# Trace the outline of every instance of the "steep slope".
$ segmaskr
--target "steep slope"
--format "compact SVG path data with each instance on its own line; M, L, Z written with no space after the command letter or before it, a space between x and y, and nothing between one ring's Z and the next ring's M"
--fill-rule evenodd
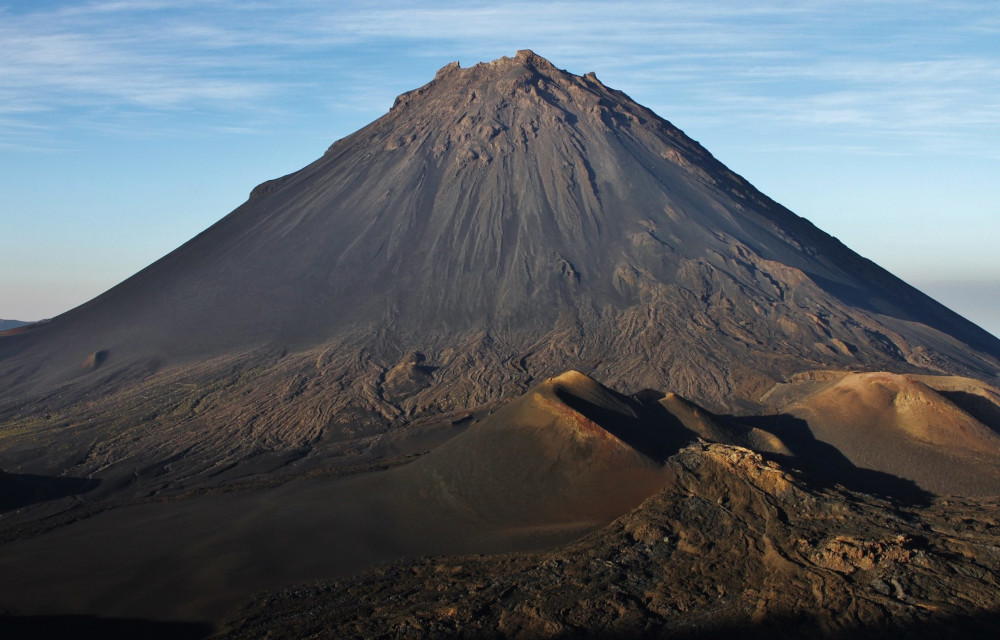
M425 350L435 330L451 337L471 330L538 339L565 319L583 323L584 337L621 322L623 313L673 304L694 311L694 324L726 334L729 349L778 350L782 356L853 359L916 359L918 364L933 364L935 357L966 366L977 364L977 356L963 353L944 336L927 346L895 334L911 320L942 329L972 347L997 356L998 342L854 254L803 220L769 201L672 126L594 78L569 75L530 52L463 70L450 64L428 85L401 97L387 116L332 146L324 157L296 174L260 186L248 203L177 251L100 298L42 327L35 341L58 344L65 351L47 367L76 368L93 353L108 352L108 365L145 356L173 360L214 355L261 343L316 344L360 326ZM742 322L768 320L769 330L739 329ZM686 327L698 347L698 327ZM934 353L913 353L921 345Z
M661 421L643 419L641 405L612 391L579 372L570 371L543 382L401 472L411 476L410 484L419 487L423 498L454 507L496 523L511 527L566 522L606 521L630 509L663 486L662 461L691 439L689 434Z
M323 157L294 174L258 186L246 203L191 241L100 297L58 318L0 338L0 466L25 473L89 475L112 471L165 483L229 468L261 454L298 457L374 435L415 418L499 402L560 371L574 367L624 391L668 388L716 412L757 408L757 398L775 383L803 369L830 367L961 374L996 381L1000 341L905 284L760 193L668 122L593 77L568 74L528 50L465 69L449 64L429 84L399 97L387 115L332 145Z

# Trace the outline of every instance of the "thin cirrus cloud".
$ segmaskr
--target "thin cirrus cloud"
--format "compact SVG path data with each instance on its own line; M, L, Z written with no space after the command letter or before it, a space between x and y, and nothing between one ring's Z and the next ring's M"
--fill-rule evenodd
M5 21L0 27L0 79L15 104L34 105L41 111L67 106L122 104L161 107L172 107L200 102L223 103L259 97L269 90L267 83L226 77L222 61L198 57L192 48L185 47L185 39L151 38L149 33L141 32L126 37L100 29L79 31L82 25L41 24L44 20L33 19L25 21Z
M995 128L1000 118L997 98L982 88L1000 83L998 55L957 52L968 33L992 34L997 28L995 17L973 4L938 10L930 3L907 3L908 29L896 35L891 23L904 8L898 3L822 2L712 3L690 2L625 2L610 11L606 3L474 3L468 4L390 3L374 10L369 3L286 2L279 5L216 0L207 2L100 2L16 12L9 8L0 10L0 114L5 115L4 130L28 121L20 116L65 110L100 110L112 119L117 108L226 110L240 117L269 102L277 106L301 93L324 89L315 74L335 72L341 80L325 102L336 105L358 103L337 98L360 65L358 76L391 82L396 71L388 58L476 56L484 58L511 52L511 46L533 46L561 64L597 69L620 85L641 87L648 100L676 109L669 94L697 99L698 118L722 118L739 103L748 117L779 113L793 122L871 127L881 133L930 127L945 128L974 123ZM921 59L911 45L915 34L933 38L936 47ZM865 33L865 29L882 29L878 37Z

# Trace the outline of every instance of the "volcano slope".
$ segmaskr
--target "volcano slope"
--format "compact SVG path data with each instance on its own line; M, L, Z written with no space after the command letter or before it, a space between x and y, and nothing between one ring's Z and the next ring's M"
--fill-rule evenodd
M1000 341L902 282L759 192L665 120L590 75L574 76L527 50L465 69L450 63L427 85L400 96L387 115L332 145L323 157L296 173L258 186L246 203L188 243L93 301L49 321L0 338L0 468L25 473L103 478L103 489L128 485L139 493L279 467L294 459L342 457L356 442L413 421L514 398L537 381L574 367L625 393L648 388L675 392L718 412L760 411L760 395L801 370L846 368L961 375L997 383Z

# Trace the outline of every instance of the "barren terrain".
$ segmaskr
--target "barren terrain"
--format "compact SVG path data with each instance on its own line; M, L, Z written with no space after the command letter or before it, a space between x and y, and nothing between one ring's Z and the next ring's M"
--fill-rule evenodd
M958 631L995 637L997 576L996 497L1000 486L1000 341L866 259L761 193L673 125L591 75L572 75L528 50L466 69L449 63L426 85L399 96L391 110L295 173L258 185L245 203L195 238L106 293L60 317L0 333L0 629L1 636L250 637L537 637L820 633L832 636Z

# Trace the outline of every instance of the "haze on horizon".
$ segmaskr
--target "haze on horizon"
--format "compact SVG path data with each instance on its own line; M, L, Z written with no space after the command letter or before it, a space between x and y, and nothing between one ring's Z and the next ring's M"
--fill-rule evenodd
M146 3L100 1L0 4L0 183L6 196L0 212L0 317L33 320L58 314L97 295L183 243L242 203L254 184L297 170L321 154L329 144L385 113L397 94L425 83L449 60L467 66L529 47L576 74L591 71L680 127L763 192L994 333L1000 335L1000 253L994 248L1000 227L1000 151L1000 8L977 4L822 2L802 6L789 2L741 3L619 3L614 14L602 3L391 3L375 9L354 1L333 8L302 0L271 8L225 0L208 4L166 0Z

